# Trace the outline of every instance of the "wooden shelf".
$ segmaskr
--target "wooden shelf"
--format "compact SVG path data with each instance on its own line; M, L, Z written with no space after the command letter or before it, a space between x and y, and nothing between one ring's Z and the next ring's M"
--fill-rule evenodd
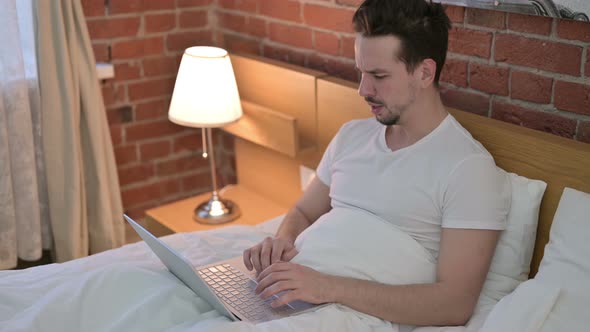
M231 222L219 225L207 225L198 223L192 219L194 208L201 203L208 200L211 196L210 192L147 210L144 226L157 236L161 236L175 233L208 230L231 225L254 225L263 222L287 212L288 207L280 205L241 185L231 185L219 191L222 198L232 200L241 209L241 216L237 219Z
M242 101L243 115L238 122L223 127L224 130L234 135L273 150L287 155L291 157L295 157L309 150L314 148L313 145L304 146L300 143L299 134L298 121L295 117L246 101Z

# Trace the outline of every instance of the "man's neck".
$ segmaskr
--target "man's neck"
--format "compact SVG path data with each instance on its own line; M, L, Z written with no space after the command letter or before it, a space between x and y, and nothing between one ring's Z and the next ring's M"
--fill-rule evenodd
M448 113L441 100L438 91L434 91L431 93L426 93L416 98L416 102L402 114L400 115L400 119L396 125L389 126L386 131L386 141L389 148L394 151L410 146L417 142L437 128L446 117Z

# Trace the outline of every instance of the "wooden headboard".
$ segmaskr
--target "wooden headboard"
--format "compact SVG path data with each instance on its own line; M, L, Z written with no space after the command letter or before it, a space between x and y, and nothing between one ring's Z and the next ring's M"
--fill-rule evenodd
M365 101L357 93L356 84L329 76L323 73L252 56L231 55L245 111L244 119L226 129L236 135L236 166L239 183L251 188L284 205L292 205L301 194L299 174L299 166L303 165L315 169L324 150L342 124L352 119L370 117ZM498 166L506 170L526 177L545 181L548 185L542 202L535 249L531 269L531 277L536 273L548 239L552 220L564 187L569 187L590 193L590 145L450 108L450 113L485 146L494 157Z

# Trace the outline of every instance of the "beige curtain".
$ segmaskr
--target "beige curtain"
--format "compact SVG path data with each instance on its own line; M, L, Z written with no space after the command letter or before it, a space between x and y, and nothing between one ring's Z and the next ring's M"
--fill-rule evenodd
M51 222L56 260L62 262L120 246L124 243L124 225L122 219L122 207L114 154L101 93L95 69L95 62L80 0L37 0L36 5L36 25L37 56L41 99L43 144Z
M17 267L18 258L31 261L41 258L42 249L49 249L52 244L41 139L41 115L39 107L39 96L35 48L33 11L31 0L3 0L0 12L0 39L2 43L0 50L0 270Z

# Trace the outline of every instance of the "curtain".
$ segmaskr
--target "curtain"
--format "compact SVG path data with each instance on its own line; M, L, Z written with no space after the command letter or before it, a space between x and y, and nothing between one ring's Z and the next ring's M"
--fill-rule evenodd
M122 219L122 204L114 154L103 101L95 68L95 62L80 0L36 0L35 10L38 70L41 101L44 160L47 177L47 185L51 226L54 239L54 249L56 262L66 261L120 246L124 243L124 225Z
M41 115L39 107L39 91L37 77L32 5L30 0L3 0L0 12L0 38L2 45L0 52L0 270L16 267L18 258L31 261L41 258L42 249L49 249L52 244L41 139Z

